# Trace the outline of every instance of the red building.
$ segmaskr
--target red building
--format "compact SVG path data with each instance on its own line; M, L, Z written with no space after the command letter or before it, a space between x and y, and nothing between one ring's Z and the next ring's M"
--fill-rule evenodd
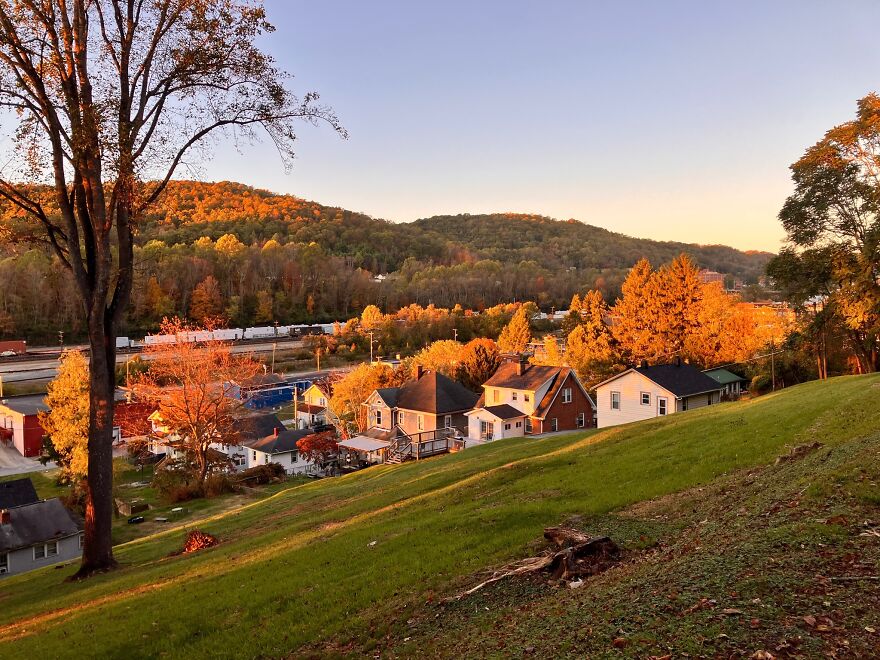
M13 446L25 457L38 457L42 448L42 440L44 432L39 423L38 413L49 410L44 401L45 394L8 397L0 400L0 441L9 446Z

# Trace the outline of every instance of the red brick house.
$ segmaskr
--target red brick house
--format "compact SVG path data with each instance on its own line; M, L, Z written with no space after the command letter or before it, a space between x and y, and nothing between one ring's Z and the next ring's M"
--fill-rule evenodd
M595 404L571 368L529 364L524 358L503 363L492 377L483 384L483 394L473 410L469 414L469 437L487 440L505 437L589 428L595 427ZM518 411L520 415L514 415L512 411Z

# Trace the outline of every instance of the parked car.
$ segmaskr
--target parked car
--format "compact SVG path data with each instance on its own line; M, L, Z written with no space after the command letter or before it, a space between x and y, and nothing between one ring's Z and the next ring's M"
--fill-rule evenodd
M145 517L143 516L134 516L130 518L127 520L128 524L139 524L145 522Z
M12 357L16 355L15 351L7 350L6 351L0 352L0 357Z

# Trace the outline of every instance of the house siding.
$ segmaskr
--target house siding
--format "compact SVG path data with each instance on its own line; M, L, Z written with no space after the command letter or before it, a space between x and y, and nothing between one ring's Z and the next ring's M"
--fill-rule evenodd
M6 575L14 575L71 560L81 557L82 552L79 539L82 533L78 533L74 535L58 539L58 555L35 560L32 546L11 551L7 553L8 573L0 575L0 579Z
M690 396L676 402L676 412L682 412L688 410L692 410L710 405L714 405L720 402L721 397L720 392L716 392L706 393ZM687 403L686 408L684 403L686 398Z
M476 440L481 440L480 422L484 421L493 423L493 433L492 440L516 437L520 437L524 435L525 423L525 418L514 419L505 421L501 420L484 410L477 410L468 417L467 437ZM510 424L511 428L507 429L504 428L505 424Z
M584 393L575 380L573 375L569 373L550 407L542 420L533 420L533 428L536 421L541 423L542 433L552 431L552 419L557 419L558 424L557 431L576 430L580 428L592 428L596 425L594 419L595 411L591 401ZM573 391L571 403L563 403L562 389L569 388ZM584 427L577 426L577 418L582 412L584 416Z
M667 414L672 414L678 410L675 395L661 387L646 377L636 372L631 372L597 388L596 404L597 408L598 427L603 428L616 425L658 417L658 397L664 397L667 401ZM620 392L620 410L611 409L611 392ZM641 392L646 392L650 394L650 402L647 406L641 403Z

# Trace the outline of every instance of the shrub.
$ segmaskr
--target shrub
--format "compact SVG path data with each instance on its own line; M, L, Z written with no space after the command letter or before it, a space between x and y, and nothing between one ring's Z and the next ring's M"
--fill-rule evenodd
M287 476L284 467L277 463L267 463L269 464L260 465L244 470L239 473L239 481L246 482L250 484L266 484L281 481Z
M232 482L228 475L221 473L216 473L208 476L205 481L203 490L206 497L215 497L223 494L235 492L237 489L236 485Z

